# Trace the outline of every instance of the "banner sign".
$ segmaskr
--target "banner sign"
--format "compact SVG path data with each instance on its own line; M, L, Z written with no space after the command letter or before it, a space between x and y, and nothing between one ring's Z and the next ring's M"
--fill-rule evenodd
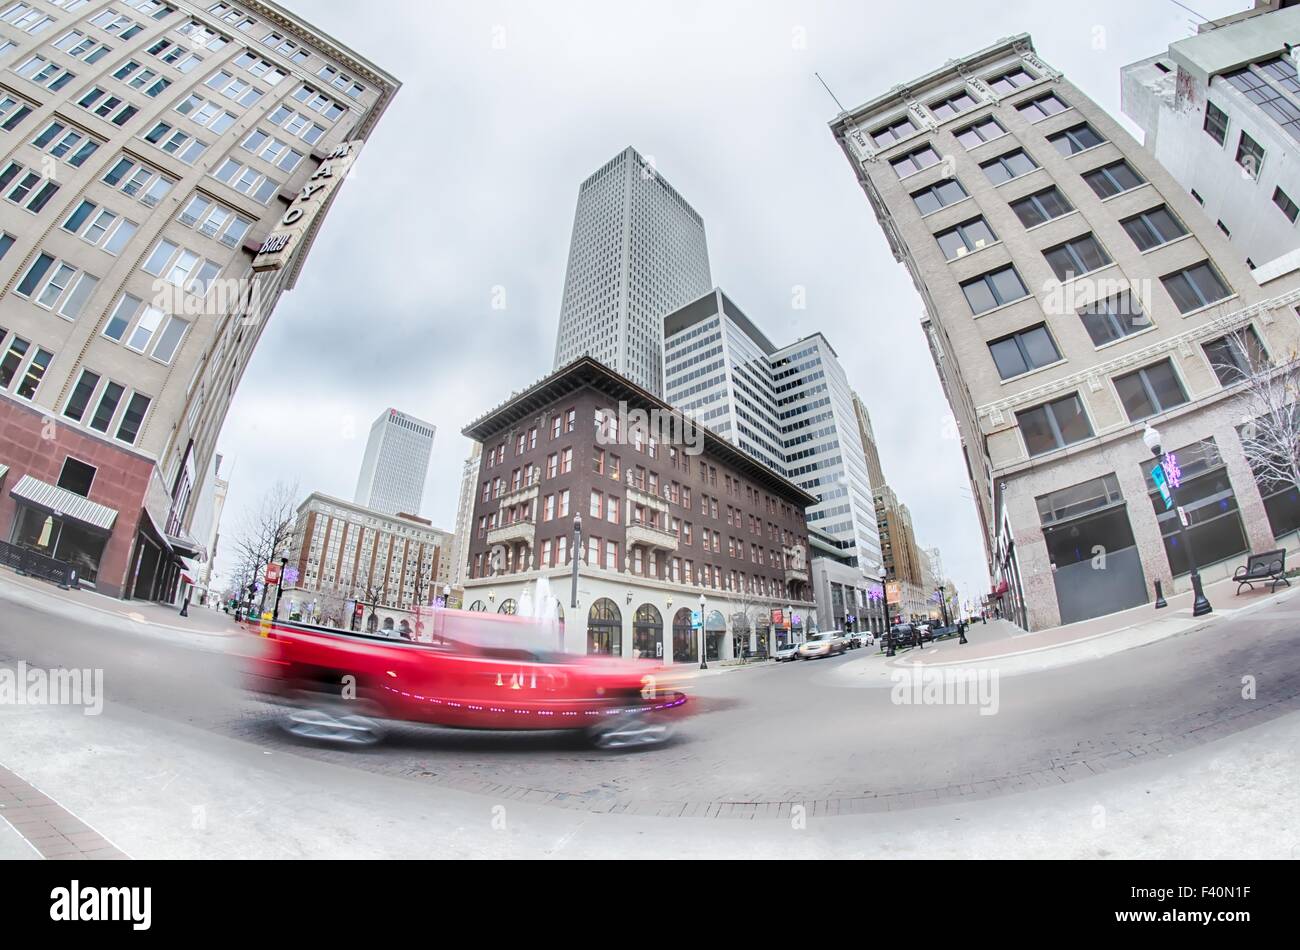
M290 259L294 251L350 170L363 143L358 139L341 144L328 154L312 176L295 197L271 234L266 238L252 264L255 273L282 269Z

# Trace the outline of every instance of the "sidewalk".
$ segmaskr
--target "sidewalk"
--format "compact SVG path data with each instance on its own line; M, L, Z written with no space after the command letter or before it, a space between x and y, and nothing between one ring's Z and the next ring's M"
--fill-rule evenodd
M1236 584L1227 579L1204 588L1215 612L1199 619L1192 616L1193 598L1190 592L1169 599L1169 607L1158 611L1147 605L1092 620L1029 634L1004 621L976 624L967 631L968 644L963 645L954 637L916 649L908 649L889 660L877 653L840 667L837 677L858 686L884 686L892 683L891 673L900 669L958 667L976 665L997 669L1001 676L1036 672L1100 658L1172 637L1210 628L1227 620L1280 604L1300 592L1300 585L1273 594L1266 588L1236 596Z
M188 617L180 617L179 608L139 601L122 601L87 590L66 591L44 581L18 575L8 569L0 569L0 599L22 604L44 612L58 614L76 622L92 622L140 632L145 631L161 635L185 635L206 641L219 643L241 631L230 615L191 605Z

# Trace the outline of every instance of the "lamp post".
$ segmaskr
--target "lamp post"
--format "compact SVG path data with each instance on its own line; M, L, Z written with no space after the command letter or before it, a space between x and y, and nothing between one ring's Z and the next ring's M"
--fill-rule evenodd
M792 644L795 642L796 638L794 627L794 609L792 605L788 605L787 608L788 613L789 639Z
M887 586L888 570L882 566L880 574L882 589L881 594L882 606L884 614L884 636L886 640L887 650L886 655L893 658L896 654L894 642L892 635Z
M1177 497L1178 487L1172 479L1168 481L1171 503L1175 510L1178 538L1185 548L1191 571L1191 579L1194 595L1193 617L1199 617L1213 613L1213 607L1205 596L1190 534L1183 526L1182 509L1178 506ZM1161 466L1165 466L1161 437L1158 431L1148 424L1143 434L1143 441Z
M582 536L582 521L579 513L574 519L573 529L574 535L574 543L572 555L571 584L571 609L577 610L578 603L579 555L581 550Z
M707 651L706 632L706 596L701 592L700 601L700 670L708 670L706 656Z
M451 594L451 589L450 585L444 585L443 590L443 605L444 609L448 608Z
M949 626L949 617L947 609L946 592L946 587L940 584L937 589L940 599L941 614L943 621L943 625L945 629Z

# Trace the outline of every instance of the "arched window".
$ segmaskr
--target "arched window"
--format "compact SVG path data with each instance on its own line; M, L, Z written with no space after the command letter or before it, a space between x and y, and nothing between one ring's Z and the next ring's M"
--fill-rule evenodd
M481 600L477 600L470 605L469 610L471 612L487 612L487 605Z
M590 607L588 622L588 655L594 655L621 656L621 614L616 604L611 600L606 598L597 601Z
M720 660L723 637L726 633L726 623L724 615L719 611L715 610L709 613L706 623L706 634L707 656L709 660Z
M688 608L681 608L673 617L673 659L677 662L694 662L698 660L698 631L692 627L692 611Z
M663 627L662 616L655 606L645 603L636 612L634 619L634 655L641 658L658 659L663 658Z
M499 614L503 614L514 615L517 610L517 605L515 599L508 599L502 603L502 604L498 611Z

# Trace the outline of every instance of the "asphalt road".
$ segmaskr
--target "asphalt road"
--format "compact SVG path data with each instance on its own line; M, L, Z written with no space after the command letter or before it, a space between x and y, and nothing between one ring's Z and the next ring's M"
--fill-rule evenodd
M297 742L278 730L276 710L240 691L237 658L91 624L76 626L25 606L7 604L0 628L0 664L105 669L107 718L122 706L256 745L373 772L498 796L528 788L545 804L598 812L635 810L673 816L698 814L711 805L778 817L781 803L802 802L828 814L902 809L971 796L984 797L1072 781L1192 747L1300 709L1300 614L1288 602L1193 633L1083 664L998 680L996 715L981 715L978 705L899 705L878 677L853 676L885 662L867 650L823 660L742 669L696 679L689 684L694 712L667 746L634 753L599 753L564 734L481 733L399 726L383 746L363 751L346 751ZM1243 676L1256 678L1254 698L1243 697Z

